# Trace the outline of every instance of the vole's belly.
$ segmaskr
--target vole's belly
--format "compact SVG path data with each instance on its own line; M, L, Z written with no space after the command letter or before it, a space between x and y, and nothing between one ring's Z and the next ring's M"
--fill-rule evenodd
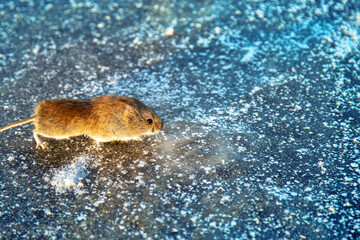
M102 142L119 141L124 141L135 140L139 140L139 138L138 137L120 136L96 135L87 135L91 138L98 142Z
M70 137L74 137L84 135L85 133L82 129L75 126L70 125L66 126L64 125L60 125L48 124L50 125L42 124L35 124L35 132L45 137L57 139L66 139Z
M56 132L40 131L36 129L35 128L35 132L41 135L42 136L49 138L58 139L67 139L71 137L74 137L84 135L83 133L75 132Z

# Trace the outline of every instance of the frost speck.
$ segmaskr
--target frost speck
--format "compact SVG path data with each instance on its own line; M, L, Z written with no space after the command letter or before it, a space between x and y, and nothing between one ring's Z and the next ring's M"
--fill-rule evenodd
M334 50L334 54L335 56L343 59L344 58L350 53L352 52L352 48L353 50L356 46L357 45L356 42L355 42L349 38L344 38L346 39L341 39Z
M243 50L247 50L247 53L241 58L240 62L243 63L247 63L251 62L254 58L257 52L257 48L256 48L252 46L245 48L243 48Z
M350 167L357 168L359 167L359 164L354 162L349 164L352 166Z
M14 154L10 154L8 157L8 161L10 161L10 162L14 160L15 160L15 155Z

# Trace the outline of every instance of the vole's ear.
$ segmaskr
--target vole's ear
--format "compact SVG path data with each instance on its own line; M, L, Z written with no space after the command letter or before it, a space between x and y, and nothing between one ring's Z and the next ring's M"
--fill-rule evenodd
M133 107L125 103L121 102L120 101L117 105L117 113L121 116L127 115L126 114L127 112L131 112L133 111Z

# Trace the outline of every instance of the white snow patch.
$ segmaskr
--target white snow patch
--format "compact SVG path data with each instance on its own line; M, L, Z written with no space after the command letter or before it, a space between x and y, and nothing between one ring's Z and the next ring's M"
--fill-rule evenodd
M81 192L80 190L83 186L82 180L88 175L88 170L87 168L92 157L88 155L83 155L85 156L80 156L75 158L70 164L62 166L58 169L55 169L53 173L49 178L51 185L55 188L57 192L61 193L65 192L69 189L73 189Z

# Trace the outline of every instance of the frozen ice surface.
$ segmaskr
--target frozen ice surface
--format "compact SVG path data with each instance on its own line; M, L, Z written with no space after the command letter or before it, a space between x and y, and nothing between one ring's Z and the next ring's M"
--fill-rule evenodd
M1 125L30 116L36 103L47 98L86 98L109 93L137 97L151 107L164 119L165 129L161 133L138 142L123 142L105 143L99 148L89 139L82 137L61 141L49 140L50 146L46 151L36 150L29 125L1 133L0 170L0 238L9 239L31 238L44 239L345 239L358 239L360 235L360 136L360 57L359 52L360 2L355 0L341 1L224 1L119 1L113 4L102 1L19 1L0 2L0 89Z

